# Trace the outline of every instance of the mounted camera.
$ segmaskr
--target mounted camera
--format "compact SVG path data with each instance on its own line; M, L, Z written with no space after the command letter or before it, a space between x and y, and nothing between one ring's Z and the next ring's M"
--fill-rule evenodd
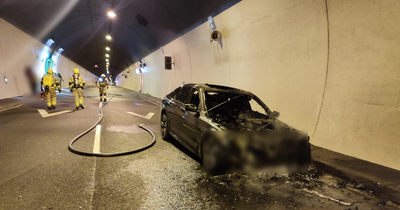
M212 30L211 37L211 41L219 41L220 40L222 36L220 32L218 30L214 30L213 32Z

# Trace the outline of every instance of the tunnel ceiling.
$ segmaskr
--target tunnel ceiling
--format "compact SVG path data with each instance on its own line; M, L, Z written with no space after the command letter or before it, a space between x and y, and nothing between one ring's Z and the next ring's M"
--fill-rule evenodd
M60 47L64 49L64 55L96 75L100 75L106 71L105 62L106 46L110 47L110 74L117 74L142 58L190 30L206 21L208 16L214 16L234 5L241 0L67 0L0 0L0 17L44 43L51 38L56 42L51 46L56 50ZM108 11L114 11L117 16L113 18L107 16ZM112 41L107 41L104 37L109 33L112 37ZM97 64L98 68L93 67Z

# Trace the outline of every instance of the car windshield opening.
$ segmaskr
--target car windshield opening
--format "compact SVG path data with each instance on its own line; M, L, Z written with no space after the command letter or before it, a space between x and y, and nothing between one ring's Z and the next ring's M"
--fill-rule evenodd
M208 92L205 92L206 105L208 110L208 114L211 120L222 125L229 125L238 124L234 122L251 121L262 121L269 120L268 113L266 109L261 103L259 99L253 95L234 92L221 92L212 91ZM265 123L258 123L261 125L258 127L266 125Z

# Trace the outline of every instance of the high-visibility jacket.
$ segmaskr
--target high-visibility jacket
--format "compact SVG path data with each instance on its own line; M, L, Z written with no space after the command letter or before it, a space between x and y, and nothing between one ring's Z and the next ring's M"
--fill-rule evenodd
M82 88L82 90L85 85L85 82L82 76L78 74L75 74L70 77L69 83L70 91L73 88Z
M59 82L55 76L51 74L47 74L43 76L41 80L41 85L45 87L46 88L55 88L60 87Z

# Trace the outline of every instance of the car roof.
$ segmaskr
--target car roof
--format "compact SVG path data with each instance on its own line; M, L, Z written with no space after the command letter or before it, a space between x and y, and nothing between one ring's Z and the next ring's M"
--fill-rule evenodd
M244 94L253 95L251 92L243 90L240 89L227 86L217 85L205 83L206 84L196 84L192 83L190 84L186 84L182 86L189 86L197 88L195 89L199 89L201 88L205 91L229 92L235 93L239 93Z

